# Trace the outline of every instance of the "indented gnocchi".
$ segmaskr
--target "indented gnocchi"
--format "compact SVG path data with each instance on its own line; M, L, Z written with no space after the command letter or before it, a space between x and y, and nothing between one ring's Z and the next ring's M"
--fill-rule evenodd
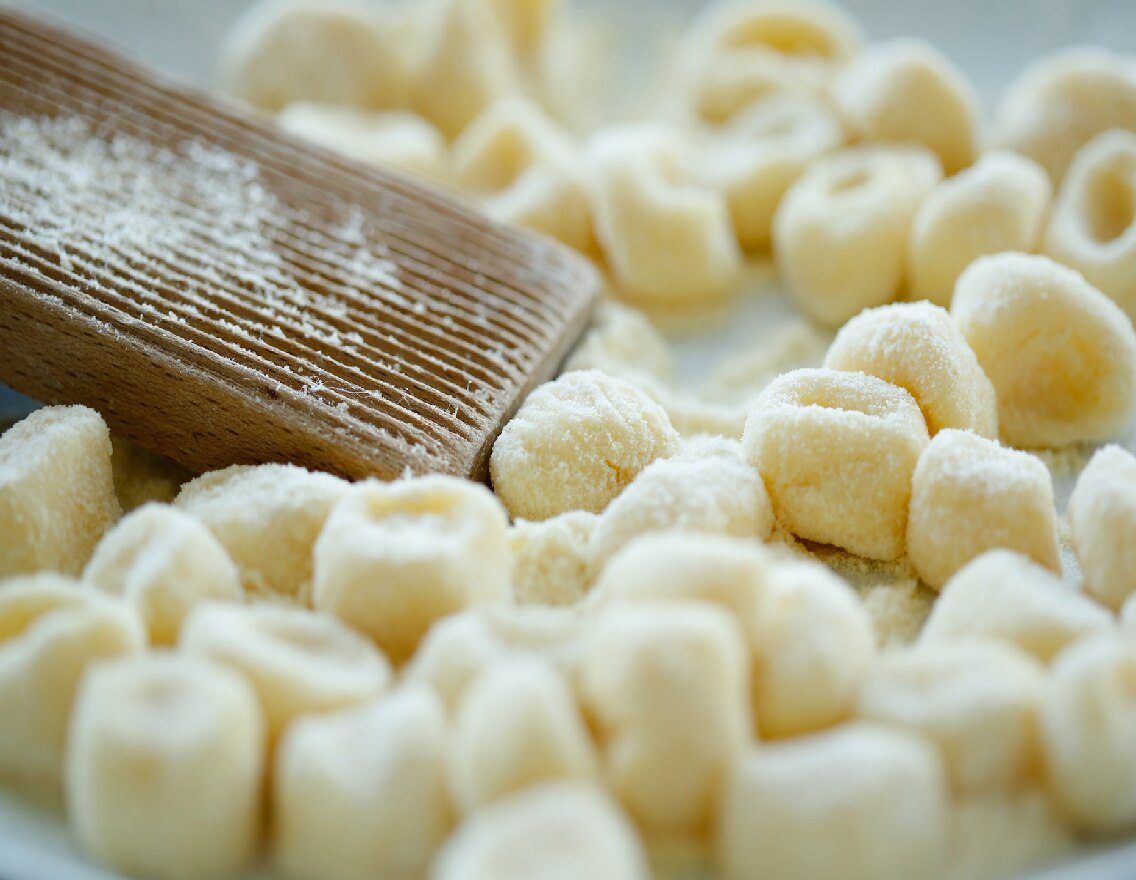
M946 428L967 430L988 438L998 438L995 389L979 365L974 353L946 310L926 302L893 304L861 312L841 328L826 355L824 365L827 369L860 372L876 376L909 391L919 405L931 436Z
M357 0L263 0L246 10L231 31L221 49L220 76L223 90L261 109L276 111L295 101L314 101L369 109L405 107L410 97L411 62L401 22L395 13Z
M817 159L785 195L773 220L773 250L783 281L799 306L812 318L824 324L839 326L863 309L889 303L901 294L904 278L907 241L915 211L943 176L937 157L923 147L871 145L847 148Z
M1136 677L1136 648L1114 637L1098 636L1073 645L1055 660L1043 707L1042 728L1046 768L1050 791L1074 827L1083 832L1104 836L1130 831L1136 823L1136 755L1130 745L1136 737L1136 697L1132 685Z
M51 572L0 581L0 726L0 779L50 803L58 800L63 790L64 755L75 695L86 669L97 661L143 652L146 643L145 630L137 613L124 602L86 588L69 579Z
M301 880L367 880L378 877L421 877L452 824L450 797L446 780L449 737L444 710L437 696L425 687L403 686L380 701L349 712L303 718L290 727L277 750L272 791L274 823L272 846L275 859L287 876Z
M1082 572L1086 591L1103 604L1118 613L1136 590L1136 456L1118 446L1107 446L1096 453L1079 476L1069 501L1067 513L1072 533L1072 540Z
M388 165L427 177L442 177L445 142L438 130L424 119L412 113L395 111L376 112L313 102L289 103L276 117L277 123L286 131L369 164Z
M923 628L919 641L926 644L963 640L986 639L1011 643L1047 663L1067 645L1089 635L1113 629L1114 622L1111 614L1086 596L1062 583L1052 572L1020 554L1007 550L993 550L979 556L954 575L944 587Z
M974 165L943 181L931 192L916 213L907 244L908 293L912 300L925 299L945 307L950 306L957 279L971 262L981 256L1006 251L1034 252L1040 247L1054 187L1042 167L1029 158L1005 151L992 151L982 155Z
M451 163L454 184L478 198L483 208L493 217L547 234L582 252L592 252L594 239L587 186L571 137L534 102L526 98L514 96L504 98L489 106L470 123L453 144Z
M837 6L821 0L755 2L751 0L727 0L709 5L695 21L681 49L680 76L690 95L684 96L699 119L711 123L724 123L746 107L763 98L789 91L797 95L821 96L838 66L853 56L863 40L859 25Z
M0 578L46 570L78 576L102 536L122 514L113 483L110 436L102 418L93 409L77 406L39 408L0 435L0 534L4 535L0 563Z
M680 530L766 540L771 536L774 524L772 507L762 477L745 459L739 444L734 443L717 455L688 457L681 451L672 458L656 461L643 470L600 516L590 539L591 562L599 568L628 542L641 535L657 531Z
M947 849L948 792L940 759L931 743L913 734L859 721L808 737L751 747L730 768L717 827L716 854L724 880L751 880L759 870L763 876L801 880L875 880L937 876Z
M997 392L1001 438L1013 446L1040 447L1109 439L1123 431L1136 413L1136 331L1122 310L1075 271L1042 256L1008 253L979 258L960 276L950 310Z
M797 736L818 731L849 719L854 712L857 694L876 653L871 620L852 588L824 565L796 560L777 564L769 570L761 603L745 628L752 654L752 701L755 725L763 737L776 738Z
M1115 301L1136 322L1136 131L1111 130L1097 136L1077 152L1063 182L1045 234L1045 252L1054 259L1081 272L1087 280Z
M597 776L597 757L586 726L565 678L546 662L535 658L517 657L491 666L475 678L462 698L455 718L450 763L450 777L457 807L465 814L482 808L489 803L537 783L555 779L591 780Z
M252 689L238 674L198 656L170 652L116 660L98 665L84 678L77 699L67 755L67 795L69 815L81 844L114 870L166 880L190 880L228 875L248 865L256 852L261 822L261 796L265 750L263 718Z
M700 164L700 173L707 180L725 191L735 232L742 247L750 252L770 246L775 212L785 194L813 160L841 146L845 139L841 123L831 109L819 99L784 95L773 95L756 102L738 113L729 123L712 134Z
M311 472L298 466L269 464L258 466L235 466L205 474L183 485L173 505L200 520L225 548L238 567L244 589L251 594L269 597L282 596L304 605L311 603L312 549L332 507L350 488L346 481L325 473Z
M937 590L966 564L986 551L1001 548L1019 552L1055 573L1061 570L1052 482L1049 472L1042 462L1030 454L1002 447L996 442L964 431L944 430L933 438L914 469L907 532L907 547L911 561L924 583Z
M861 718L901 728L926 736L939 747L950 779L957 789L995 791L1016 787L1030 778L1039 766L1038 722L1045 679L1040 663L1023 652L1006 645L976 641L921 646L883 654L865 677L859 696L857 713Z
M1006 91L995 117L994 140L997 145L1032 158L1044 167L1054 182L1059 184L1078 150L1097 135L1109 129L1136 130L1136 59L1097 48L1074 48L1038 60L1023 71Z
M591 563L590 541L598 520L597 515L583 511L573 511L541 522L515 521L509 532L510 546L514 562L512 579L514 597L518 604L540 604L562 606L575 605L586 596L591 586Z
M268 739L274 743L293 719L305 715L332 712L357 706L376 698L385 691L392 673L388 661L368 641L330 616L302 609L265 605L245 606L223 603L208 603L198 606L185 621L179 646L183 652L208 658L237 671L250 682L262 706Z
M415 107L450 140L455 139L471 121L498 99L523 92L521 69L504 22L492 3L482 0L445 0L436 8L436 20L419 48L421 56L415 66L411 91Z
M518 413L503 429L494 446L490 462L493 488L512 516L537 521L577 509L599 514L652 461L670 456L678 449L679 439L664 410L632 384L594 370L569 373L536 389L525 401Z
M148 629L151 643L157 645L175 645L183 621L194 605L207 600L241 601L243 597L238 571L225 550L204 525L191 516L166 505L146 504L124 517L100 542L83 572L84 581L110 594L125 597L138 609Z
M787 373L772 382L757 400L746 424L744 443L748 459L762 475L778 521L797 537L841 547L860 556L887 561L899 557L904 552L912 472L928 440L927 426L914 398L905 390L870 375L807 368Z
M586 157L591 182L592 206L596 235L602 252L614 276L620 296L645 307L690 307L720 300L729 293L740 272L742 261L724 194L696 181L685 146L675 133L647 126L608 129L597 136L587 148Z
M431 868L430 880L529 880L536 877L588 878L592 880L647 880L651 876L644 848L632 824L602 788L589 783L556 781L536 785L486 807L469 817L444 844Z
M703 832L714 811L723 774L750 734L747 688L746 647L738 627L727 611L712 606L683 603L620 604L599 617L588 641L581 674L582 700L599 733L606 783L641 826L657 834Z
M927 42L906 39L872 45L854 57L838 75L832 86L833 95L854 136L865 141L919 144L936 153L947 176L954 174L973 163L977 148L979 107L974 88L959 69L944 55Z
M373 639L395 663L408 659L434 621L474 605L509 599L510 560L505 509L484 486L452 477L432 476L385 483L370 481L356 484L333 510L314 548L314 606Z

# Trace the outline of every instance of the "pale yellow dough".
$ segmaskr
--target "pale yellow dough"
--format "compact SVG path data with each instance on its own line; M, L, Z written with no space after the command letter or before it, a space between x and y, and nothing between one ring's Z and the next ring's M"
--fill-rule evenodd
M1033 252L1041 246L1053 187L1044 169L1031 159L1006 151L991 151L982 155L975 164L939 184L928 196L916 213L907 244L907 265L910 299L925 299L945 307L950 306L957 280L968 265L980 256L1006 251Z
M918 461L912 480L910 511L907 528L907 546L911 561L922 580L935 590L941 588L963 566L986 551L1001 548L1018 551L1056 573L1061 571L1052 481L1046 466L1032 455L1000 446L997 442L964 431L946 430L935 436Z
M540 604L562 606L572 606L584 598L591 586L591 568L590 540L598 521L597 515L582 511L574 511L540 522L516 521L508 532L513 560L513 595L518 604Z
M1079 477L1070 498L1067 513L1072 533L1073 544L1080 564L1086 591L1104 605L1118 612L1136 591L1136 457L1119 446L1107 446L1096 453Z
M744 443L747 457L763 476L778 522L797 537L842 547L858 555L886 561L902 555L905 546L912 471L928 440L927 428L915 399L907 391L870 375L808 368L787 373L772 382L759 397L746 424Z
M1006 253L976 259L959 279L950 310L997 392L1001 438L1013 446L1040 447L1110 439L1124 430L1136 412L1136 333L1124 311L1076 272L1042 256Z
M577 509L599 514L649 463L677 452L679 438L662 408L630 383L593 370L567 373L554 382L538 387L526 400L518 413L505 427L494 445L490 463L493 488L512 516L537 521Z
M903 290L908 235L917 209L943 176L939 162L934 153L920 147L871 145L846 148L815 160L785 195L775 215L773 226L773 249L782 280L802 310L821 324L839 326L863 309L892 302Z
M247 866L256 854L261 821L260 801L265 754L264 725L255 694L240 676L200 657L171 652L117 660L99 665L84 679L77 698L67 760L68 811L80 842L106 865L118 871L165 880L191 880L226 876Z

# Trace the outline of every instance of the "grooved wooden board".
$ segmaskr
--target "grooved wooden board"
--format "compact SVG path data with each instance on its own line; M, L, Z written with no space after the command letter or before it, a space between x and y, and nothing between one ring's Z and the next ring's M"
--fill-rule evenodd
M10 10L0 10L0 381L48 403L85 403L101 412L115 432L198 471L236 463L291 462L352 477L438 472L484 478L495 434L533 386L551 376L583 328L600 283L590 263L549 240L500 227L444 196L394 174L362 168L295 139L206 95L173 85L89 42Z

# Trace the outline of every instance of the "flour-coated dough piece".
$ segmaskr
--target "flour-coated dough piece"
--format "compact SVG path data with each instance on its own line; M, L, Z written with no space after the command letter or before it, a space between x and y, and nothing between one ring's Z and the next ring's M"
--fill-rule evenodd
M1105 634L1076 644L1056 658L1042 712L1042 737L1048 781L1052 795L1077 829L1085 833L1106 836L1129 831L1136 822L1136 754L1130 745L1136 737L1136 697L1130 684L1136 676L1136 646Z
M357 706L379 697L386 689L392 673L386 658L363 637L330 616L302 609L267 605L244 606L228 603L208 603L197 606L183 624L179 648L184 652L209 658L239 672L252 684L262 707L269 740L275 742L290 722L304 715L332 712Z
M924 299L949 308L957 280L968 265L980 256L1006 251L1033 252L1040 248L1053 191L1053 187L1045 170L1032 159L1006 151L992 151L982 155L975 164L941 183L932 190L915 215L907 245L907 265L910 299Z
M46 570L78 576L103 534L122 516L113 481L110 437L104 420L94 410L80 406L55 406L38 409L0 435L0 534L4 535L0 563L0 578Z
M917 209L943 175L936 155L921 147L870 145L847 148L817 159L793 185L780 203L773 222L773 249L781 275L790 293L805 313L822 324L839 326L863 309L892 302L900 294L903 285L908 235Z
M907 534L908 556L923 581L937 590L965 565L988 550L1009 549L1023 554L1056 573L1061 570L1052 482L1049 472L1042 462L1030 454L1005 447L969 432L946 429L935 436L920 458L913 475Z
M797 880L879 880L885 878L936 876L947 849L948 789L938 753L928 741L913 734L859 721L808 737L751 747L730 769L717 830L717 857L724 880L747 880L756 876L782 877Z
M656 461L643 470L627 488L601 515L591 536L590 547L592 561L598 568L635 537L653 532L673 530L728 535L765 541L770 538L774 525L773 511L762 477L744 458L740 445L735 444L730 454L688 457L681 451L671 458Z
M978 641L925 645L882 654L865 677L858 699L858 717L909 730L927 737L940 748L950 780L958 790L994 792L1019 786L1033 773L1039 757L1036 746L1039 713L1045 681L1042 665L1034 658L1013 647L999 643Z
M593 780L597 775L597 755L573 694L561 673L541 659L516 657L491 665L472 682L461 699L454 723L450 763L451 782L457 807L465 814L482 808L487 804L539 782L551 780Z
M1030 157L1043 166L1056 184L1060 184L1077 151L1097 135L1110 129L1136 130L1136 59L1099 48L1073 48L1038 60L1023 70L1006 91L995 116L993 138L996 145Z
M668 342L642 310L612 300L605 300L597 307L591 328L587 331L566 362L565 372L595 369L634 383L645 376L662 383L669 383L674 377L673 357Z
M444 709L438 697L426 687L405 685L379 701L348 712L300 719L289 728L277 751L272 789L274 824L272 846L276 862L288 876L297 880L372 880L377 877L421 877L451 826L451 808L446 775L449 738Z
M585 157L592 196L592 211L598 243L615 279L619 296L646 307L694 307L716 302L728 295L740 272L742 260L725 195L713 187L698 182L686 144L672 131L644 125L609 129L599 133L587 147Z
M886 561L899 557L904 552L912 471L928 441L927 426L915 400L908 391L872 376L821 369L806 369L788 372L772 382L758 398L746 424L744 443L747 457L763 476L778 522L797 537L842 547L858 555Z
M188 880L226 876L247 866L255 855L260 827L262 780L265 755L264 724L255 694L241 676L206 659L182 653L164 653L117 660L98 665L84 678L77 698L67 760L68 813L80 843L110 869L165 880Z
M567 373L555 381L536 388L497 439L489 462L494 490L512 516L537 521L577 509L599 514L649 463L676 453L680 441L664 410L632 384L594 370Z
M641 826L655 833L694 833L704 827L716 804L721 775L750 737L746 647L739 627L725 610L707 605L662 603L620 604L599 617L588 640L581 675L582 700L598 730L607 785Z
M354 0L262 0L245 10L225 39L221 49L220 77L223 90L263 110L276 111L296 101L313 101L369 109L406 107L410 94L411 62L403 23L395 12Z
M1073 545L1080 564L1086 591L1103 604L1117 612L1136 591L1136 457L1120 446L1108 446L1097 451L1078 478L1068 504L1067 514L1071 528Z
M507 600L509 596L510 559L505 508L485 487L459 478L431 476L386 483L371 480L356 484L333 510L314 548L314 606L372 638L397 664L409 658L424 634L436 620L481 603Z
M590 783L555 781L533 786L472 814L446 842L431 869L430 880L529 880L536 877L568 877L595 880L647 880L651 876L642 842L626 815L602 788Z
M966 430L991 439L997 439L997 409L994 388L979 365L976 356L946 310L926 302L893 304L863 311L842 327L826 354L824 366L829 369L867 373L908 390L919 404L931 436L946 428Z
M972 164L978 148L979 104L975 90L964 74L942 53L922 40L902 39L872 45L854 57L835 79L832 89L835 100L853 135L866 141L919 144L938 155L945 173L951 175Z
M349 483L330 474L311 472L298 466L272 464L257 466L235 466L205 474L185 484L174 503L176 507L202 521L225 548L239 568L244 589L251 594L273 598L282 597L305 605L310 603L313 546L333 505L349 490Z
M140 653L146 645L145 629L137 613L124 602L94 591L68 578L52 573L42 573L0 581L0 719L0 779L31 795L54 803L62 793L65 748L76 690L87 668L99 660Z
M1113 629L1115 620L1108 611L1083 594L1061 582L1056 575L1022 555L1008 550L992 550L976 558L957 573L944 587L921 632L919 642L927 645L960 640L989 639L1011 643L1047 663L1067 645L1089 635Z
M366 163L383 166L388 165L426 177L440 177L444 172L445 142L438 130L421 116L405 111L376 112L313 102L295 102L285 107L276 117L277 123L287 131Z
M535 604L570 606L583 600L591 587L591 563L590 540L598 521L597 515L583 511L573 511L541 522L515 521L509 532L510 546L514 564L512 578L514 599L520 604Z
M979 258L960 276L950 310L997 392L1001 438L1013 446L1041 447L1110 439L1124 430L1136 412L1136 336L1131 321L1117 305L1076 272L1043 256L1007 253Z
M762 601L746 629L753 659L752 676L752 702L756 727L763 737L780 738L810 734L846 720L853 715L858 691L876 655L875 639L870 617L849 584L821 564L796 560L778 563L769 571Z
M731 121L712 135L701 163L701 173L707 180L725 190L735 232L743 248L748 251L766 250L770 245L774 215L784 195L813 160L843 145L845 136L841 123L831 108L820 99L793 95L773 95L756 102L738 113Z
M199 520L173 507L151 503L138 508L119 521L101 540L83 573L83 580L106 593L125 597L138 609L148 629L151 643L155 645L172 645L176 643L183 619L197 603L211 600L239 602L243 600L239 572L222 545Z
M1045 236L1044 251L1052 258L1081 272L1087 280L1115 301L1132 320L1136 318L1136 131L1110 130L1097 136L1078 151L1068 170L1052 212Z

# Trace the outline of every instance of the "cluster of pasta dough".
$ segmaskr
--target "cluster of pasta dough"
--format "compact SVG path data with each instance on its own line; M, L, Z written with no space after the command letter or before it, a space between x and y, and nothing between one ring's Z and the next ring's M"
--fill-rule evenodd
M920 40L871 44L849 15L824 0L728 0L708 5L676 44L664 98L631 122L599 123L594 23L558 0L435 0L378 5L356 0L265 0L243 15L222 51L223 88L322 146L418 176L472 200L492 217L560 240L604 269L610 292L558 378L535 389L495 440L488 487L436 474L357 483L283 464L239 466L190 478L110 435L100 415L83 407L41 408L0 438L0 784L65 810L80 844L111 868L161 880L222 877L267 856L291 880L722 877L998 880L1136 827L1136 465L1131 434L1136 390L1136 59L1082 49L1039 61L1010 88L987 139L974 87L950 59ZM776 270L798 320L695 387L678 383L675 352L658 324L724 314L765 265ZM1058 464L1079 455L1089 461L1073 479Z

